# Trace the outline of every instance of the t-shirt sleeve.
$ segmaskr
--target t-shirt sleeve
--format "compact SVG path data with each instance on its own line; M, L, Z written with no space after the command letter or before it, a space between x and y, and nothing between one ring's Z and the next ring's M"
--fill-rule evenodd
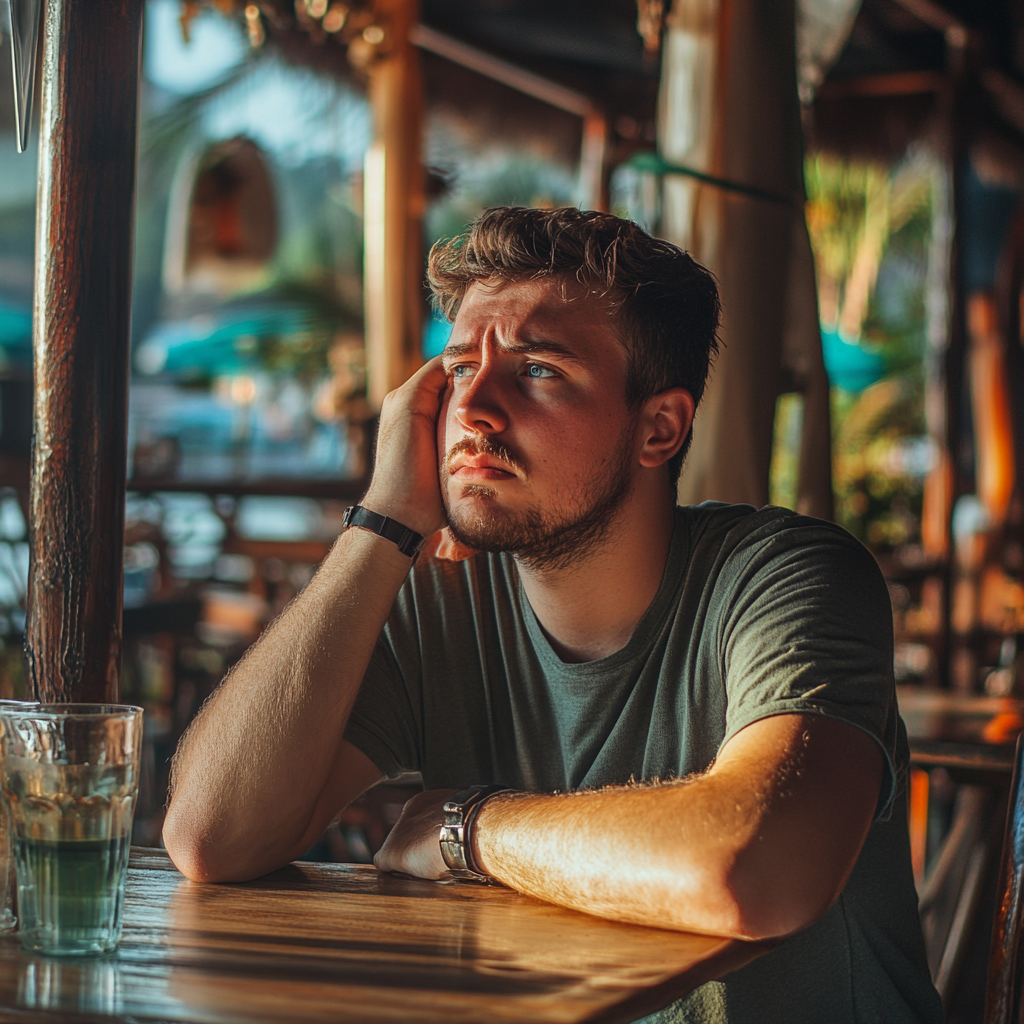
M786 713L819 714L844 721L866 732L877 742L885 757L886 772L875 816L886 817L897 788L898 773L905 768L903 751L898 750L898 722L893 674L893 641L891 604L879 568L870 553L847 534L825 523L777 529L735 552L727 569L731 584L728 614L723 617L718 647L728 700L724 744L743 728L760 719Z
M415 625L415 606L411 593L411 585L407 584L400 594L376 645L345 731L345 739L361 750L387 777L394 777L406 771L419 771L421 767L421 719L419 646Z

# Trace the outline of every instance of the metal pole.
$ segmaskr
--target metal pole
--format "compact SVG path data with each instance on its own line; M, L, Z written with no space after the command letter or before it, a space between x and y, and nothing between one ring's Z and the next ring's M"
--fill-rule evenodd
M38 698L53 701L114 701L120 690L122 588L128 374L142 0L46 0L34 315L34 413L30 513L30 564L26 645L31 683Z

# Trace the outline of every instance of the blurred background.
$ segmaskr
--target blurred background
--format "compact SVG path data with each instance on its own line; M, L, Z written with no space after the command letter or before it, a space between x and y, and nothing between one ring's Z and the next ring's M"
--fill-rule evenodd
M1014 467L1024 439L1021 292L1024 268L1024 4L1018 0L820 0L738 5L749 17L723 29L721 0L423 0L422 6L328 0L146 0L135 260L124 603L123 697L146 705L146 774L134 841L158 845L170 754L185 727L228 668L309 579L341 529L342 512L364 489L381 394L445 345L451 326L430 310L422 260L433 241L456 234L489 205L606 208L690 249L723 281L726 343L684 478L681 498L764 501L835 519L874 552L889 582L896 638L895 671L912 717L915 691L947 693L1005 712L997 742L1013 741L1024 721L1005 701L1024 692L1024 503ZM32 388L31 337L38 129L17 153L9 63L0 63L0 698L25 695L26 528ZM417 780L395 781L350 810L310 856L368 861ZM398 299L377 289L384 235L383 157L403 161L407 291ZM934 772L921 783L934 796L919 825L916 868L922 880L953 815L953 781ZM382 69L398 62L407 78L389 86ZM728 421L717 419L717 395L732 395ZM401 46L391 38L412 11ZM387 96L406 97L398 114Z

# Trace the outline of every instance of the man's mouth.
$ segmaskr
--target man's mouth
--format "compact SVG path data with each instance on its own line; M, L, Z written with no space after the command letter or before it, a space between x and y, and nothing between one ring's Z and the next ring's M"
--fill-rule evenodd
M468 438L454 444L446 456L445 464L447 475L460 481L481 480L505 480L518 477L522 471L520 463L505 447L487 439Z
M487 457L475 457L461 456L452 461L449 468L449 476L459 479L482 479L493 480L506 479L517 476L515 472L506 465Z

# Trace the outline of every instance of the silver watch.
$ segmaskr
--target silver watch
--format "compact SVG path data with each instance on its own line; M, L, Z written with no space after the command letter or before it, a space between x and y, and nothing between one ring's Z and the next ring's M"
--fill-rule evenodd
M472 856L471 837L471 828L476 815L487 799L501 792L510 792L510 788L500 785L474 785L455 793L443 806L444 821L440 829L440 848L442 856L453 878L480 881L490 881L490 876L481 871Z

